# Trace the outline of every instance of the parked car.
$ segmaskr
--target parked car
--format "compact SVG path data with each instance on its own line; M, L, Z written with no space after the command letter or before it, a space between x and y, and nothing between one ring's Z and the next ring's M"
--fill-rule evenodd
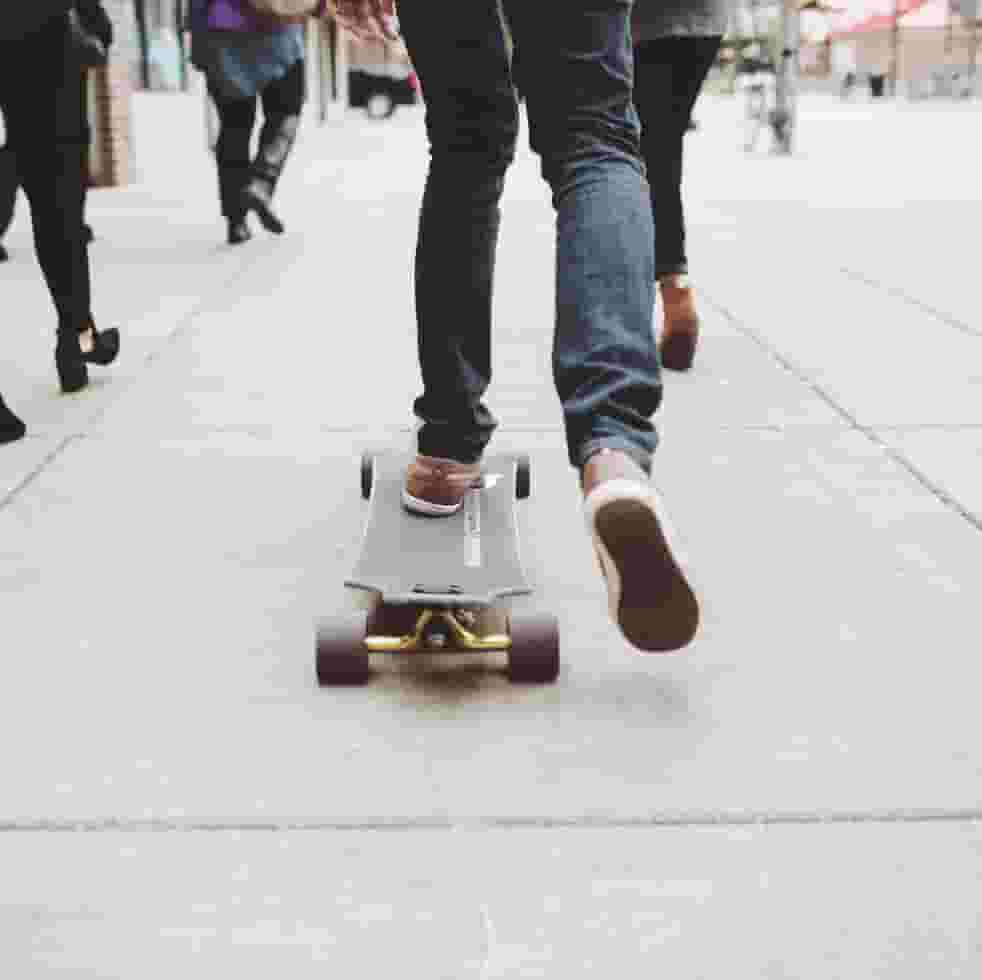
M380 120L391 118L399 106L414 105L419 101L419 83L415 72L405 64L367 68L350 69L348 76L349 103L352 108L363 108L370 118Z

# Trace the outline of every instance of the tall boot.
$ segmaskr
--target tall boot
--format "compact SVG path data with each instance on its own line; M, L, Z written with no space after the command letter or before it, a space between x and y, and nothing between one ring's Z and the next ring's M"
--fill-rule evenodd
M286 228L271 208L276 185L296 140L300 119L299 115L289 115L274 121L267 120L260 135L260 145L252 170L252 177L242 191L241 200L246 209L256 213L260 221L267 230L280 235Z
M237 245L248 241L252 236L246 218L246 210L241 200L242 190L251 173L250 168L218 163L219 188L222 213L227 222L227 240L229 244Z

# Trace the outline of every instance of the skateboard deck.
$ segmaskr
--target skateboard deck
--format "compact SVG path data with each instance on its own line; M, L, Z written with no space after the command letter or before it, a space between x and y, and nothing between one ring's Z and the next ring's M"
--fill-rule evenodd
M531 592L521 561L515 509L518 456L496 455L484 460L480 482L467 492L462 509L450 516L435 517L408 512L401 498L409 457L396 452L374 455L369 510L360 556L346 586L376 593L380 602L390 605L427 605L435 607L487 606L507 597L524 595Z
M416 654L439 651L472 653L490 651L508 653L508 676L514 681L544 684L555 680L559 672L559 626L554 616L539 612L502 615L502 600L532 593L521 562L515 500L530 496L530 471L527 456L497 455L484 459L481 476L467 492L462 508L453 515L434 517L408 511L402 502L402 493L409 456L403 453L386 452L362 457L362 495L370 499L360 553L346 587L373 595L373 612L340 616L319 623L315 658L319 684L364 684L371 675L371 654Z

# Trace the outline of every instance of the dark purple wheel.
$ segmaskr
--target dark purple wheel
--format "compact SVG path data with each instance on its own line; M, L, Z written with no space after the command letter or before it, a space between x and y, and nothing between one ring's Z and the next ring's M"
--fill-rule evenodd
M367 452L362 454L360 472L362 497L366 500L370 499L373 484L374 462L374 455Z
M316 665L318 681L321 686L348 685L359 685L367 683L370 677L370 667L369 654L365 646L367 626L367 616L363 614L336 617L322 621L317 627L316 650Z
M512 615L509 620L509 631L511 642L508 658L508 675L510 680L517 683L552 683L557 679L560 669L560 646L558 622L554 616L544 613Z

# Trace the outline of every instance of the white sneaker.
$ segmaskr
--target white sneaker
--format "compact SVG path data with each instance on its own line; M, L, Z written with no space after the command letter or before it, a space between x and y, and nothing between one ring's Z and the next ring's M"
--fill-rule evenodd
M626 453L613 450L602 450L590 457L583 470L584 512L607 586L611 616L627 640L638 649L649 652L666 652L683 648L695 637L699 621L698 601L677 559L663 503L640 466Z

